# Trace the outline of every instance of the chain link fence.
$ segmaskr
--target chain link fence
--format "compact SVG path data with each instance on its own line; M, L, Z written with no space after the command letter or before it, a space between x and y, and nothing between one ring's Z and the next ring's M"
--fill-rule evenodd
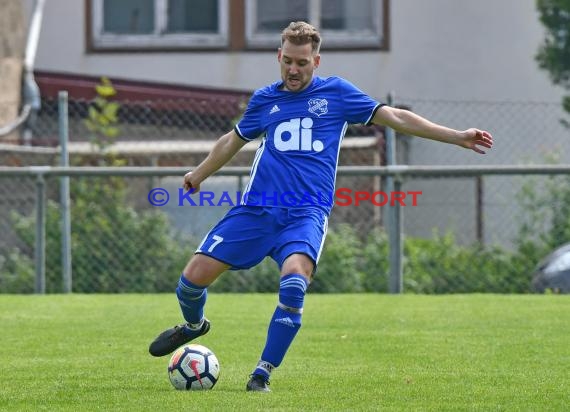
M404 259L404 291L423 293L490 292L530 292L533 271L539 259L552 248L570 240L570 231L552 234L553 212L549 205L558 202L564 212L564 194L569 186L565 176L511 176L405 178L402 190L419 192L416 207L408 203L403 209ZM173 292L179 274L206 231L226 212L229 206L178 206L176 199L183 177L100 177L74 176L70 178L71 196L73 292ZM69 101L70 165L191 166L200 163L217 137L231 128L243 109L246 99L185 101L120 102L118 137L107 142L103 150L92 142L101 136L93 136L84 123L92 101ZM570 162L568 147L569 130L559 121L566 116L558 103L482 102L446 102L399 98L397 103L433 120L459 129L474 126L488 129L495 137L495 148L485 157L449 146L400 135L397 142L397 163L415 165L492 165ZM353 202L348 206L336 205L330 219L330 230L315 281L311 287L314 292L386 292L388 288L388 244L385 228L385 208L365 202L356 207ZM0 292L34 292L34 262L36 183L32 177L8 177L0 174ZM46 100L32 125L32 146L0 145L0 166L55 165L59 164L57 102ZM46 250L47 292L62 292L59 178L47 179ZM350 127L338 162L342 165L385 165L382 128ZM269 259L250 271L227 272L211 289L219 291L264 292L278 288L278 269ZM371 175L358 177L339 174L336 187L356 191L376 192L385 189L384 178ZM234 192L245 186L247 178L220 176L209 179L201 190ZM171 197L169 204L160 207L149 204L149 191L163 187ZM232 159L231 166L248 166L253 158L255 144ZM528 253L527 245L533 245L534 253Z
M230 194L237 193L245 182L238 176L213 176L207 185L214 205L197 197L193 206L180 192L180 177L139 176L75 176L71 176L71 242L73 291L78 293L171 292L180 272L206 232L231 207L231 202L215 206L223 191ZM531 292L532 271L539 260L554 247L565 242L570 234L570 181L567 176L535 176L528 179L517 200L526 212L516 217L517 227L514 247L508 248L497 242L462 245L457 240L457 233L451 226L444 232L433 230L430 237L422 237L404 232L404 291L423 293L492 292ZM389 275L388 242L385 226L386 209L366 201L357 206L354 192L349 202L337 196L327 240L312 289L316 292L387 292ZM29 177L7 177L0 172L0 186L3 190L1 215L0 292L32 293L34 289L37 265L34 261L37 236L37 212L36 179ZM60 178L50 177L46 179L47 206L45 219L46 291L52 293L63 292L61 208L59 197ZM273 261L267 260L254 269L227 273L212 287L213 291L265 292L276 290L279 271ZM423 210L421 193L415 204L408 198L403 209L404 222ZM449 219L464 219L461 207ZM483 204L483 220L494 211ZM455 178L429 178L442 184ZM408 192L413 189L405 181L401 190ZM356 179L341 172L339 179ZM364 175L361 179L374 180L373 176ZM151 196L157 189L161 196ZM515 181L523 176L510 176Z
M494 147L486 156L480 156L446 145L441 145L422 139L406 139L406 149L399 160L400 164L423 165L506 165L525 164L570 163L570 130L561 122L570 117L564 111L560 102L510 102L434 101L401 97L398 102L433 121L459 129L478 127L491 131L494 137ZM477 241L488 243L497 243L511 247L518 231L514 218L522 213L516 198L528 177L489 176L482 182L474 178L441 181L430 179L414 180L407 183L423 193L423 205L426 214L410 212L406 222L406 232L430 237L434 228L440 231L453 230L459 242L467 244ZM481 212L476 205L485 202L486 214L484 222L479 217Z

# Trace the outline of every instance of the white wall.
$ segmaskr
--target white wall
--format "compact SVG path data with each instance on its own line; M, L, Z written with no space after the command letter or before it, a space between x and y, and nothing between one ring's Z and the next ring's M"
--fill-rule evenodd
M322 64L318 72L323 75L337 74L348 78L370 94L379 98L384 97L392 89L402 96L441 99L509 100L559 100L562 91L552 86L544 72L539 71L533 58L543 34L533 0L425 0L391 0L391 50L387 52L340 52L326 51L326 38L324 43ZM275 80L279 76L275 52L253 53L179 53L85 54L84 15L84 0L47 0L36 65L38 69L97 75L237 89L253 89Z
M553 89L545 73L538 70L534 57L543 35L543 30L540 24L533 0L432 0L426 1L398 0L392 2L393 12L393 50L385 73L391 88L397 90L398 94L413 97L488 100L529 100L557 99L561 92Z
M456 128L479 127L493 131L496 147L486 156L419 139L412 139L410 146L411 164L506 164L533 161L539 164L548 152L557 151L563 161L570 162L568 131L557 122L563 113L559 105L563 90L551 84L546 72L539 70L534 58L544 33L532 0L391 0L391 50L387 52L327 52L325 38L319 75L342 75L376 98L383 99L389 91L395 91L399 101L412 102L413 109L433 120ZM275 52L253 53L113 53L85 54L84 0L48 0L36 64L38 69L91 75L250 90L275 81L279 75ZM419 200L423 207L406 211L405 233L430 237L433 226L443 231L453 227L461 240L474 240L474 186L472 180L436 182L414 180L409 186L426 194ZM485 189L487 240L509 243L515 227L513 219L519 210L513 197L520 183L510 178L495 178L487 181ZM522 102L551 102L546 105ZM443 100L462 101L457 103L442 102ZM520 102L510 106L505 101Z

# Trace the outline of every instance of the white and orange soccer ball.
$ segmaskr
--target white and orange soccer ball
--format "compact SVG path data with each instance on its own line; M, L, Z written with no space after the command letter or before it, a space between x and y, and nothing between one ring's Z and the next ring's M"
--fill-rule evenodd
M168 372L170 381L175 388L179 390L205 390L212 389L218 380L220 371L220 367L218 359L212 351L204 346L196 344L189 344L179 347L173 354L170 359L168 366Z

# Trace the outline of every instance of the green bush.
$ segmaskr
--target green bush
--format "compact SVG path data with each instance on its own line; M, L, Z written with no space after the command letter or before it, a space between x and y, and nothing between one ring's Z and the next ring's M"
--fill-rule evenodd
M363 254L359 264L360 270L363 274L363 290L367 292L385 292L388 290L389 278L389 245L387 233L383 230L379 228L374 228L367 236L361 247Z
M125 183L122 179L113 178L103 180L97 179L77 179L71 186L72 205L71 210L72 232L71 244L72 256L73 291L82 293L159 292L172 292L176 286L180 274L193 249L183 247L183 242L171 233L171 226L166 215L155 210L137 211L127 205ZM62 284L60 210L56 202L48 201L46 211L46 292L62 292ZM28 246L33 247L35 228L35 216L26 217L15 213L13 217L16 232ZM33 268L33 261L28 264Z
M516 198L524 212L519 216L519 230L516 242L518 257L521 262L533 262L535 266L544 256L563 244L570 241L570 176L549 176L544 184L536 178L527 178L522 189Z
M280 278L279 275L279 270L275 262L270 258L265 258L260 264L248 270L229 271L223 274L210 286L209 290L213 292L233 292L254 293L277 292Z
M311 286L311 291L321 293L358 292L363 291L363 273L361 272L359 263L362 258L362 243L354 229L348 225L342 224L333 229L329 230L320 259L317 271Z
M466 246L458 246L452 234L448 233L442 236L435 232L432 239L419 239L409 238L405 240L404 251L404 290L408 292L421 293L473 293L480 292L511 293L527 291L530 282L529 275L530 271L523 270L519 271L520 266L513 266L513 254L497 246L484 246L477 244Z
M182 270L197 243L189 239L184 242L172 233L171 226L166 215L155 210L138 211L128 205L127 196L128 188L124 179L115 177L101 179L93 178L75 178L70 186L72 231L71 236L73 291L81 293L160 292L172 292L175 288ZM90 132L90 140L101 152L99 165L120 166L125 164L112 153L103 154L103 150L111 145L120 133L118 122L119 103L109 100L117 93L108 78L102 78L96 89L97 95L90 106L85 123ZM62 292L60 207L53 201L48 201L46 209L46 292ZM19 251L15 251L4 257L0 256L0 291L27 293L33 290L33 262ZM35 217L22 215L16 212L12 216L14 229L24 243L32 249L35 242ZM193 247L183 247L186 243Z
M14 249L4 256L0 256L0 291L7 293L30 293L34 292L35 286L35 280L34 265L32 260L18 249Z
M167 216L155 210L138 211L128 205L126 182L122 178L76 179L71 187L72 215L73 291L85 293L98 292L174 292L181 271L197 244L195 240L181 239L172 233ZM513 251L494 245L458 245L452 233L440 234L435 231L430 239L404 237L404 292L433 294L452 293L530 293L531 274L537 263L553 249L570 240L570 177L548 179L542 186L529 179L517 198L525 213L519 219L519 231ZM365 237L349 225L343 224L330 228L321 256L318 270L310 289L313 293L387 292L389 275L389 245L385 231L376 227ZM279 284L279 273L275 262L268 258L251 270L233 271L224 274L211 287L212 292L276 292ZM0 291L12 293L31 293L34 288L34 263L30 257L15 249L0 258ZM61 292L60 233L60 214L58 204L49 201L46 214L46 288L48 292ZM14 228L23 243L31 250L35 240L35 218L13 213Z

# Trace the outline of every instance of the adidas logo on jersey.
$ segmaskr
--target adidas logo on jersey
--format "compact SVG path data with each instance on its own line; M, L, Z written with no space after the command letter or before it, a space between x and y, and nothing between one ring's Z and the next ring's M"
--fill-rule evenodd
M324 148L324 145L321 141L312 139L312 134L313 118L296 118L285 122L280 123L276 128L274 134L274 143L277 150L282 151L289 151L293 150L321 152Z
M290 317L285 317L283 318L275 319L275 322L280 323L289 327L295 328L295 325Z
M276 105L274 105L270 111L269 114L272 114L277 112L280 111L279 107Z

